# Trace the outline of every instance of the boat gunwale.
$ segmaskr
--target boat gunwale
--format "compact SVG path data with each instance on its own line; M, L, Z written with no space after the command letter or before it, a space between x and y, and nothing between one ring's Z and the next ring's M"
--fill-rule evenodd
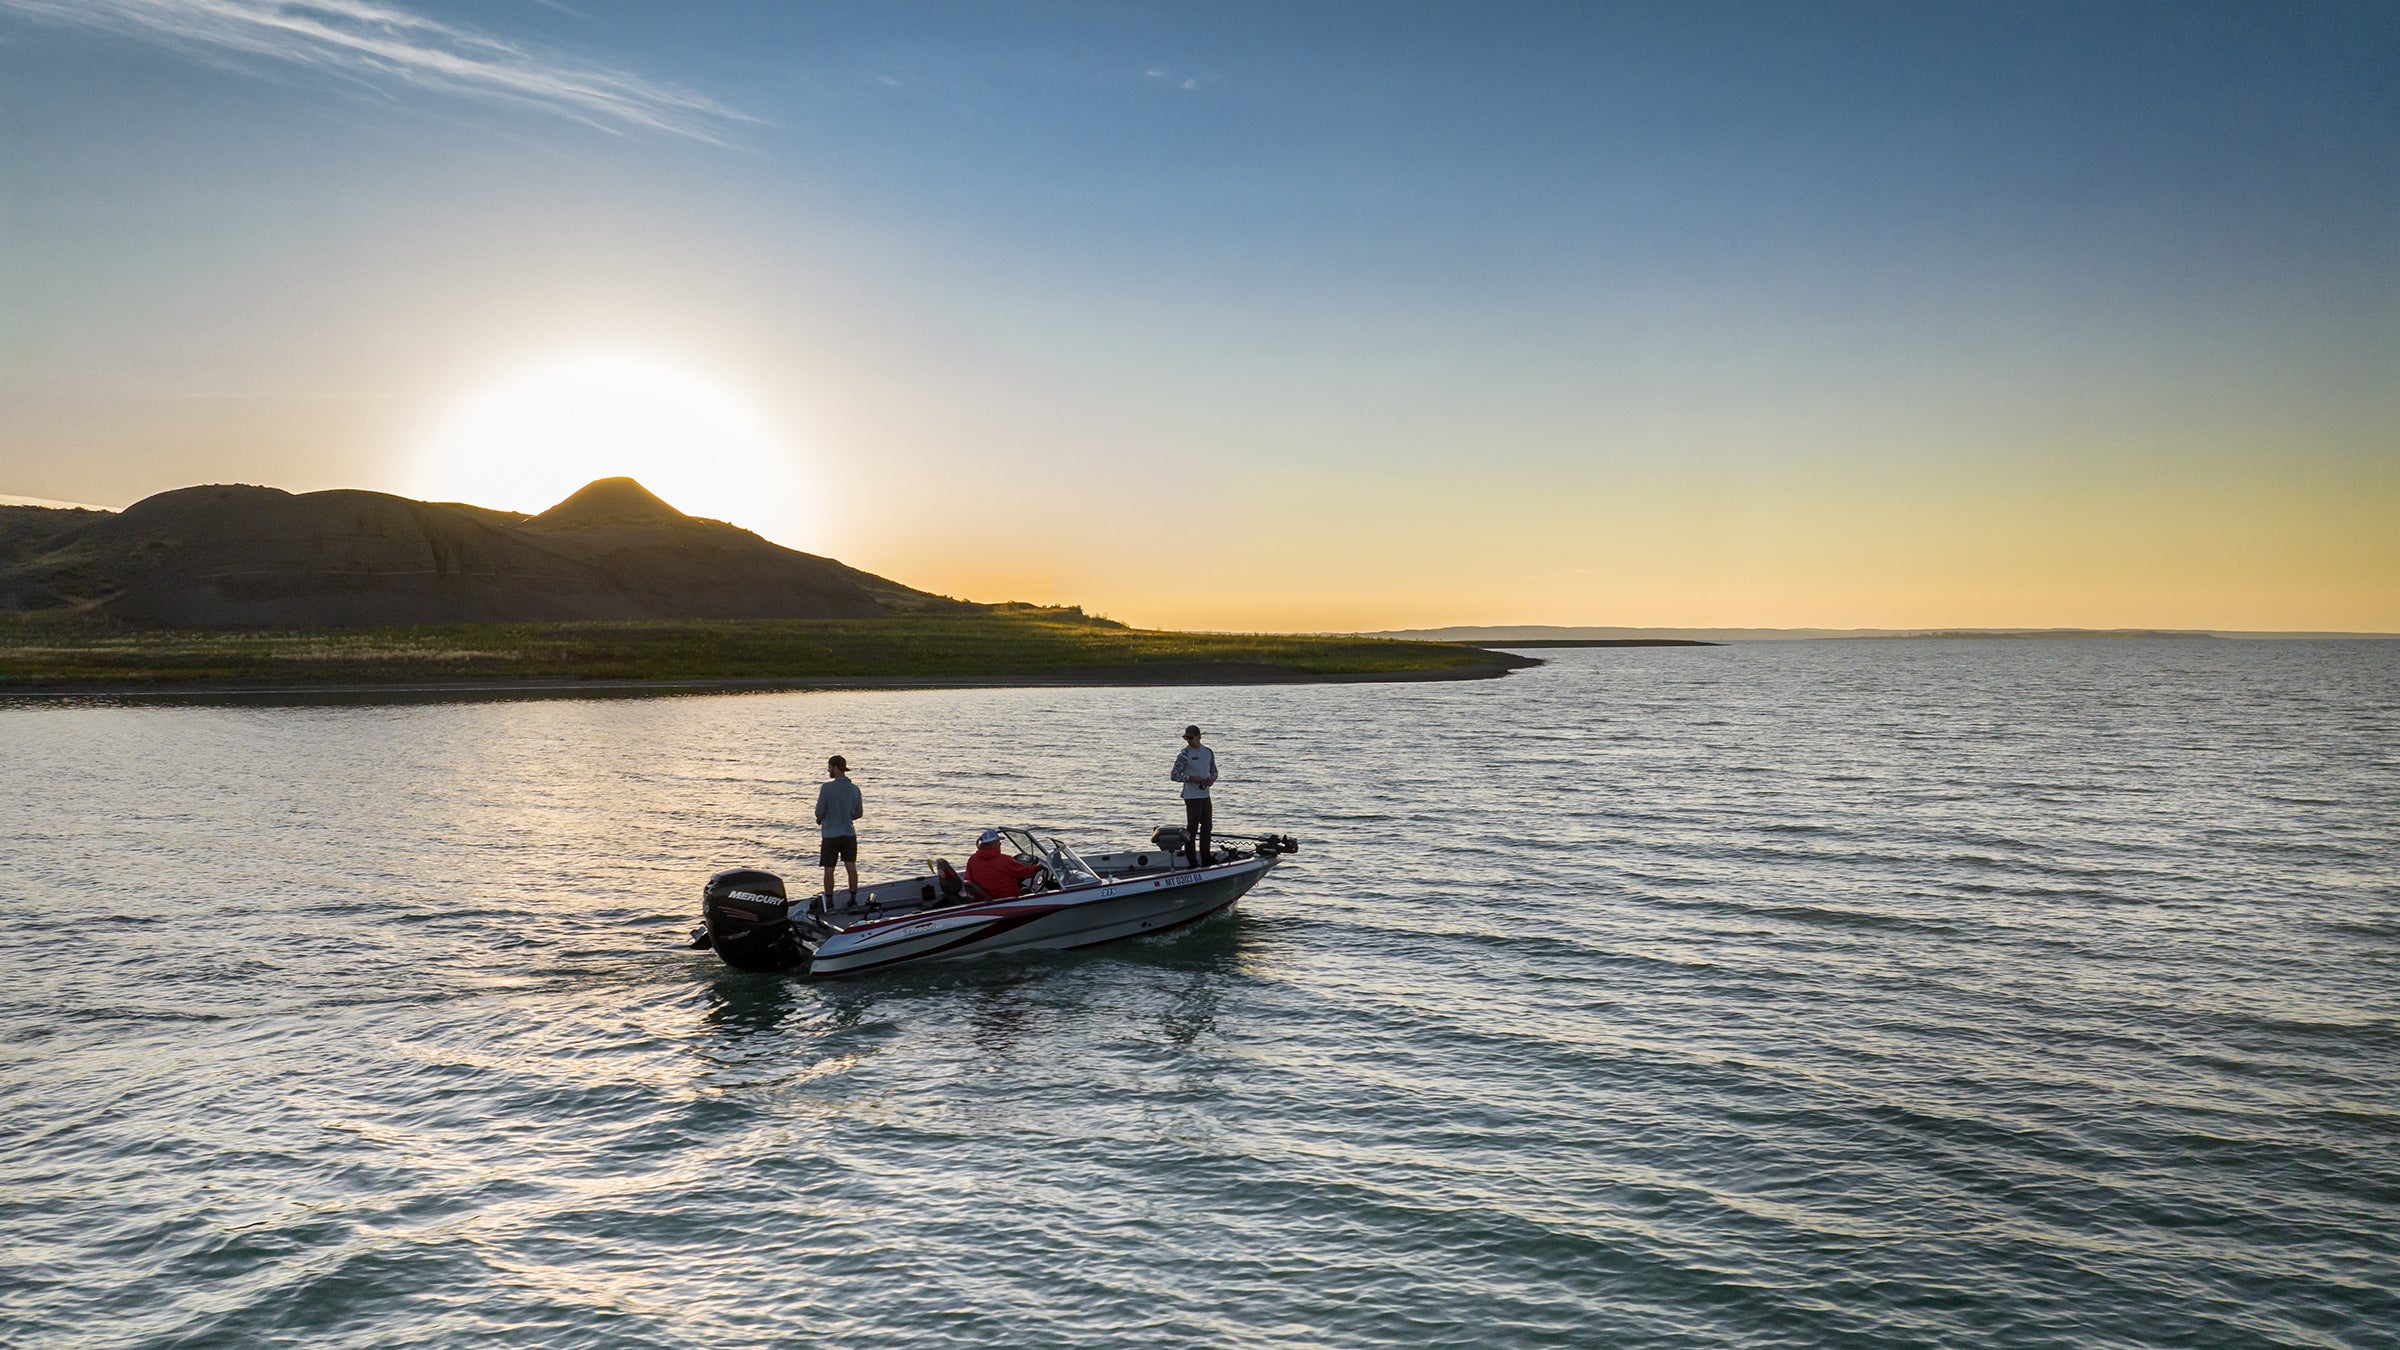
M842 979L878 972L899 966L945 959L947 954L1003 933L1027 926L1059 912L1119 896L1094 895L1069 904L1050 904L1028 908L1022 913L993 913L988 921L940 945L876 959L869 959L834 970L819 969L813 957L806 974L809 979ZM1138 936L1149 936L1178 930L1227 911L1251 889L1246 884L1231 895L1205 909L1143 933L1096 938L1091 941L1062 944L1059 950L1082 950ZM1229 881L1251 873L1253 882L1272 868L1277 859L1252 858L1179 872L1175 876L1204 876L1210 882ZM870 942L834 953L835 959L874 958L879 944ZM877 921L877 927L923 919L923 913ZM1088 885L1073 889L1090 890L1095 888ZM938 938L941 932L923 935Z
M1127 894L1083 894L1120 886L1133 887L1146 880L1152 884L1147 889L1158 889L1171 878L1180 886L1195 884L1181 879L1229 876L1246 867L1266 871L1280 859L1250 857L1194 868L1101 879L1051 891L1005 899L977 901L889 916L841 928L823 941L828 943L852 934L871 935L936 916L965 918L987 909L995 920L1022 916L1028 920L1061 910Z

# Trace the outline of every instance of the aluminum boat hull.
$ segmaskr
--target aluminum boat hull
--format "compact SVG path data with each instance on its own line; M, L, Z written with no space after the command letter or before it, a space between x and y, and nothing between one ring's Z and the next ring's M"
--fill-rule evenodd
M1276 857L1241 859L1190 870L1140 873L1020 898L920 912L850 926L819 943L807 971L812 978L852 975L913 962L962 959L1009 951L1078 948L1161 932L1203 919L1233 905L1274 867Z

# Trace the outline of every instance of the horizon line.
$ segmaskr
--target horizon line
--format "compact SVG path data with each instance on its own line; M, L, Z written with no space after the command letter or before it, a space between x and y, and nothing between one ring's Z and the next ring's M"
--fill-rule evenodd
M1593 641L1658 639L1726 642L1826 640L1869 638L2026 638L2059 637L2136 639L2205 638L2235 640L2281 639L2400 640L2400 631L2161 628L2136 626L2092 627L2029 625L1978 626L1938 625L1845 628L1810 626L1622 627L1599 625L1516 624L1512 625L1457 625L1370 630L1328 630L1323 635L1505 646L1512 642Z

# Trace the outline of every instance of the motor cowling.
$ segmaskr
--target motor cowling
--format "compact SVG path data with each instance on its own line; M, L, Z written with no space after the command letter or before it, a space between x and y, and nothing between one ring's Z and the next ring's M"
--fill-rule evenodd
M803 944L782 879L758 869L733 869L717 874L704 886L703 907L707 941L729 965L744 970L787 971L805 968L813 953Z

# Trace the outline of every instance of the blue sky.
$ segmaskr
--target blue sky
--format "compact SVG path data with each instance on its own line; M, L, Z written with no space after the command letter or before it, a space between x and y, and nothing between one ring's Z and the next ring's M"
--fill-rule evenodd
M2233 627L2400 627L2400 437L2400 8L2334 5L1179 6L423 4L0 0L0 300L11 315L0 348L0 492L114 503L203 479L403 488L443 412L518 364L597 345L705 373L786 430L807 503L744 520L790 542L957 593L1080 601L1145 622L1320 628L1442 622L2180 624ZM995 478L1019 494L1075 494L1077 527L981 537L977 498ZM1164 506L1210 520L1207 550L1157 545Z

